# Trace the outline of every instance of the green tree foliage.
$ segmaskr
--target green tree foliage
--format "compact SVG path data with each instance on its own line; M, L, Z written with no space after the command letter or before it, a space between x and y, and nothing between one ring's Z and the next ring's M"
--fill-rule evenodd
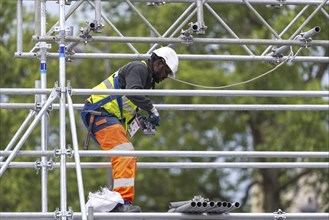
M253 151L328 151L328 113L316 111L161 111L161 125L157 130L157 136L145 137L140 133L131 139L136 150L164 150ZM142 206L143 211L166 211L169 202L191 199L195 195L200 195L213 200L241 201L243 206L238 211L250 211L251 187L257 185L261 187L265 202L262 208L265 212L272 212L279 208L285 208L291 206L292 200L283 198L285 193L296 189L297 181L302 177L309 174L315 174L320 182L329 176L327 170L309 169L305 170L283 169L247 169L138 169L136 180L136 194L135 203ZM14 31L15 15L15 1L1 1L0 13L1 35L1 88L33 88L35 80L39 79L39 59L14 59L13 55L16 49L16 39ZM193 83L210 86L223 86L245 81L261 74L274 67L268 63L244 62L222 62L190 60L182 60L180 64L177 78ZM324 73L328 72L328 63L287 63L272 73L252 82L231 88L245 90L323 90ZM40 176L30 169L8 169L1 179L0 191L1 195L0 211L40 211L41 203ZM86 59L66 63L66 78L71 81L72 88L91 88L128 61L118 60ZM218 97L157 97L152 97L155 103L181 104L322 104L328 101L317 98ZM245 6L235 5L211 4L212 8L220 15L241 38L270 38L271 34ZM149 36L150 30L126 3L103 4L105 14L111 14L109 18L124 36ZM161 35L186 9L186 4L169 4L159 7L149 7L141 3L136 5ZM1 110L1 151L6 146L29 112L25 110ZM243 48L235 45L178 45L174 48L180 54L248 54ZM271 11L262 15L277 30L283 30L302 7L271 9L259 5L254 7L259 11ZM253 161L257 162L292 161L269 158L250 160L235 158L157 158L139 157L138 162L192 162L234 161L238 162ZM97 191L99 187L107 184L108 174L107 169L83 169L83 175L86 199L89 192ZM106 52L131 53L130 48L122 43L89 43L85 45L79 45L76 52ZM49 171L48 195L49 199L48 210L54 210L60 203L59 169ZM209 12L205 9L206 36L221 38L232 37ZM68 205L79 211L79 201L75 170L67 169ZM50 111L50 137L49 150L59 147L58 111ZM24 51L29 50L35 44L30 40L33 33L33 14L25 12L24 19ZM326 39L329 34L328 24L324 23L325 16L320 14L311 20L305 28L307 31L320 23L322 31L313 38ZM58 79L58 59L48 59L47 64L47 87L52 88ZM37 149L40 145L40 129L38 126L21 149ZM201 89L169 80L157 86L158 89ZM34 97L20 96L1 96L1 102L34 102ZM315 8L311 7L282 38L289 38ZM76 110L76 117L79 145L82 146L86 133ZM301 50L302 54L328 55L328 50L323 51L315 47ZM146 53L151 45L135 43L134 47L141 53ZM268 47L264 46L250 47L255 54L260 54ZM102 35L116 36L113 30L106 26L103 30ZM84 18L94 20L88 11L92 8L86 7L82 13ZM107 158L81 158L82 161L107 161ZM82 103L86 97L72 96L74 103ZM58 18L47 16L48 29ZM70 130L67 129L67 143L72 144ZM329 193L323 193L323 211L328 200L325 196ZM101 149L94 143L90 143L90 149ZM32 159L19 157L14 161L28 161ZM58 50L58 46L54 43L50 51L54 52ZM297 51L298 47L293 47L293 52ZM86 24L79 20L82 27ZM75 161L68 158L69 163ZM196 15L191 21L196 21ZM303 161L314 161L309 159Z

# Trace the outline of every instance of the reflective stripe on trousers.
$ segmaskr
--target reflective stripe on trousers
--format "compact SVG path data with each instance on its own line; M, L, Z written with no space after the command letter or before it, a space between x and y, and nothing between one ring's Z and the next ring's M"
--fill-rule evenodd
M134 198L134 184L136 173L136 158L127 156L128 157L116 156L111 158L112 168L112 175L114 180L114 184L113 191L120 193L123 199L128 200L132 202ZM103 129L95 133L96 138L100 144L103 150L135 150L132 144L127 138L125 130L121 124L114 124Z

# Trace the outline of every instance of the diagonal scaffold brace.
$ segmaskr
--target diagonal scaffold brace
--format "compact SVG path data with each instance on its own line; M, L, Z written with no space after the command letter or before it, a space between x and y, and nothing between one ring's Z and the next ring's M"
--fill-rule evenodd
M14 158L25 142L44 114L49 108L50 105L59 97L58 92L56 88L54 88L49 97L42 108L41 109L22 137L15 147L11 154L8 156L7 160L3 163L1 163L0 174L0 176L1 178L5 171L8 167L10 163Z

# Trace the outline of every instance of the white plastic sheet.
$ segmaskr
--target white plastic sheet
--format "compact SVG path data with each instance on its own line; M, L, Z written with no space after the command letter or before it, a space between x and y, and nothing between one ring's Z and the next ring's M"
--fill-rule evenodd
M87 211L90 206L94 209L95 212L109 212L119 203L124 204L124 200L118 192L111 191L106 187L102 187L100 191L94 193L90 192L89 191L88 200L86 204L86 209Z

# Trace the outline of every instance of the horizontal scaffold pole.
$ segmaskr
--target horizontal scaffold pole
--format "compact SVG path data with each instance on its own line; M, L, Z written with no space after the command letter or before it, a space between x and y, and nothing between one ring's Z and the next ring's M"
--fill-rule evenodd
M197 44L219 44L238 45L242 44L247 45L275 45L279 46L283 45L294 46L298 46L305 47L305 42L301 41L291 40L283 40L261 39L245 39L215 38L194 38L190 43ZM184 39L176 38L140 37L122 37L100 36L93 36L89 41L102 42L133 43L164 43L171 44L169 43L176 44L186 44L186 41ZM52 36L34 36L33 39L34 41L45 42L55 42L59 40L56 37ZM314 46L322 46L329 47L329 41L325 40L314 40L307 43L307 47ZM79 42L84 43L85 39L78 37L67 36L66 40L70 42Z
M210 169L233 168L243 168L241 169L250 168L311 168L317 168L328 169L329 165L329 162L238 162L240 163L234 162L137 162L137 168L160 169L170 169L174 168L191 169ZM112 165L108 162L80 162L81 168L108 168ZM32 162L12 162L9 164L9 168L35 168L36 163ZM70 162L66 163L66 168L75 168L75 163ZM53 163L53 168L59 168L60 164L58 163ZM0 164L2 167L3 163L1 162Z
M212 104L214 105L208 104L155 104L154 106L159 110L169 110L174 111L178 110L189 111L207 110L216 111L329 111L329 105L321 104L322 105L304 104L298 104L294 105L290 104ZM17 103L0 103L0 109L35 109L35 104ZM74 109L83 109L83 104L73 104ZM59 104L53 104L51 109L59 109ZM68 108L67 104L65 108Z
M271 56L259 56L237 55L218 55L196 54L191 55L189 54L180 54L178 56L180 60L192 60L223 61L242 61L259 62L280 63L289 59L289 62L308 62L325 63L329 63L328 57L322 56L324 57L314 56L297 56L290 60L291 57L285 56L278 58ZM110 53L77 53L72 55L68 54L67 58L72 60L75 59L107 59L118 60L122 59L126 60L128 59L133 60L137 60L146 59L150 58L150 55L134 54ZM15 58L33 58L38 59L39 57L38 53L28 53L25 52L21 53L15 53ZM58 53L47 53L47 58L58 58Z
M285 213L280 215L273 213L238 213L218 214L220 215L213 214L209 215L205 214L195 214L173 213L157 213L153 212L139 213L97 213L93 213L94 219L103 220L113 219L128 220L166 220L170 219L175 220L215 220L213 219L220 220L271 220L275 219L300 220L328 220L328 213ZM25 220L30 219L37 220L41 219L44 220L54 220L54 213L52 212L43 213L33 212L0 212L1 220ZM81 213L77 212L74 212L74 220L81 220ZM281 216L282 218L278 218Z
M79 150L79 155L82 157L94 157L117 156L127 156L150 157L203 157L223 157L246 158L329 158L328 152L311 152L289 151L285 152L267 151L251 151L253 152L245 151L187 151L136 151L114 151L92 150L85 151L83 150ZM23 156L38 157L42 156L55 157L55 151L33 151L26 150L24 151L19 151L16 156ZM0 151L0 155L7 156L9 155L11 151Z
M298 91L288 90L284 91L280 90L164 90L166 89L160 90L126 89L125 90L107 89L102 90L86 89L72 89L71 92L72 95L98 95L102 94L115 95L139 95L162 96L231 96L246 96L269 97L329 97L329 91L316 91L312 90L307 91L303 90ZM53 89L44 89L22 88L0 88L0 93L3 95L27 95L46 94L50 94Z
M322 1L324 0L281 0L283 1L277 0L248 0L249 3L275 6L292 5L318 5L324 2ZM226 4L245 4L244 1L240 0L207 0L207 3ZM160 1L158 2L173 3L193 3L196 1L194 0L167 0L165 1ZM147 3L153 1L147 0L129 0L132 2L143 2ZM111 0L113 2L119 2L123 0L121 0ZM54 1L58 2L58 0L46 0L49 1ZM102 0L100 1L108 2L109 0ZM36 1L34 0L23 0L26 1ZM329 5L328 1L325 5Z

